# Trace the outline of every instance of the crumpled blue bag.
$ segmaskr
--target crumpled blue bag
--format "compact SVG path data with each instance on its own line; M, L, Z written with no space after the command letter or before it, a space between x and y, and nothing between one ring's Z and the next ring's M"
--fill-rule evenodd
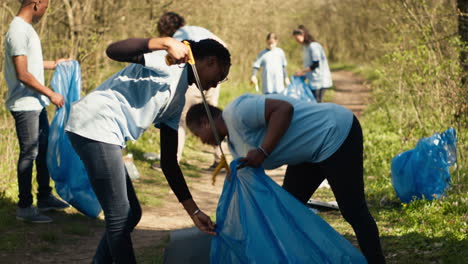
M99 214L102 208L90 184L85 167L81 160L74 150L64 130L66 124L68 120L71 104L80 98L81 86L81 71L79 63L76 61L63 62L58 64L52 79L51 84L55 91L64 97L64 106L57 110L54 118L50 126L47 161L47 165L52 178L55 182L55 188L60 197L84 214L95 219Z
M219 235L212 237L210 257L212 264L220 263L224 264L235 263L308 263L367 263L365 257L347 240L337 232L323 220L267 176L262 168L244 168L237 171L238 161L236 160L231 163L231 180L226 179L219 202L216 215L217 224L216 231Z
M303 100L313 103L317 103L315 96L314 96L308 83L306 83L305 78L304 76L292 76L290 85L283 90L282 94L296 99Z
M424 198L430 200L441 197L450 183L450 176L449 167L456 162L456 132L454 128L450 128L441 134L436 133L430 137L423 138L419 140L415 148L401 153L395 156L392 160L391 169L392 183L397 195L406 204L415 198L418 199Z

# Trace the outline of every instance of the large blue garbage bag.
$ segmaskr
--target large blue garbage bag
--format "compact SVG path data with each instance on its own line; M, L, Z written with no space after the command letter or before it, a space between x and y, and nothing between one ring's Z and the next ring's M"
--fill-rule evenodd
M363 255L349 242L323 220L267 176L262 168L244 168L237 171L238 161L231 162L231 180L226 179L219 202L216 216L217 224L216 231L218 235L212 238L210 258L212 264L220 263L224 264L235 263L302 263L306 264L317 263L367 263Z
M400 153L393 158L391 166L392 183L396 193L403 203L407 203L414 199L419 199L424 198L430 200L442 196L450 183L450 176L449 167L456 162L456 132L454 128L450 128L441 134L436 133L430 137L420 139L414 149Z
M58 64L52 79L51 84L55 91L64 97L64 106L58 109L50 126L47 161L47 165L52 178L55 182L55 187L59 196L81 212L90 217L95 218L99 215L101 208L100 204L91 187L84 165L74 150L64 130L66 124L68 120L70 108L72 103L79 99L81 90L81 72L79 63L75 60Z
M316 103L317 102L314 96L308 83L306 83L305 78L306 77L300 76L292 76L290 85L287 87L285 89L282 93L283 95L291 97L296 99L308 101L312 103Z

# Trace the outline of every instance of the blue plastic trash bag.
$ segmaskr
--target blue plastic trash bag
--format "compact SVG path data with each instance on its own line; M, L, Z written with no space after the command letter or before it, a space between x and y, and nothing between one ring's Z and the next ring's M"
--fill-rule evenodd
M420 139L415 148L401 153L393 157L391 167L392 183L396 193L403 203L407 203L415 198L418 199L424 198L430 200L444 195L445 189L450 185L450 178L449 167L456 162L456 131L452 128L450 128L441 134L436 133L430 137Z
M66 124L68 120L70 108L72 103L79 99L81 90L81 72L79 63L75 60L58 64L52 79L51 84L55 91L64 97L64 106L57 110L54 118L50 126L47 161L48 168L52 178L55 182L55 187L59 196L81 212L90 217L95 218L100 214L101 207L90 184L84 165L74 150L64 130Z
M216 231L218 235L212 238L210 258L212 264L220 263L224 264L235 263L302 263L306 264L317 263L367 263L365 257L347 240L337 232L323 220L267 176L262 168L244 168L237 171L238 161L236 160L231 163L231 181L226 179L219 202L216 216L217 224Z
M305 78L306 77L300 76L292 76L290 85L282 92L283 95L291 97L296 99L308 101L312 103L316 103L317 102L311 90L310 86L306 83Z

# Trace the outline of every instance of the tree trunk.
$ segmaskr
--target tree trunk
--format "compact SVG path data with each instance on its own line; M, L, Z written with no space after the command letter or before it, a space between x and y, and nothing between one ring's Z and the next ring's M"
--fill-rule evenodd
M462 80L464 85L468 79L467 75L468 73L468 53L467 49L468 43L468 1L464 0L457 0L458 14L458 28L461 41L463 42L462 45L463 48L460 55L460 59L461 65L463 69L463 73Z
M72 5L70 1L68 0L63 0L63 2L65 6L66 11L68 20L69 31L70 41L70 50L69 57L77 59L76 58L77 53L76 46L76 39L75 35L76 31L76 27L74 15Z

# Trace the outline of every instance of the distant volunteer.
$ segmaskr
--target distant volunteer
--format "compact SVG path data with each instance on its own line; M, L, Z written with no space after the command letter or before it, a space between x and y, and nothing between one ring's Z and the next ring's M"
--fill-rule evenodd
M380 243L378 229L376 224L368 209L364 192L363 169L363 139L360 124L352 112L338 105L329 103L314 104L281 95L261 95L245 94L232 101L223 111L215 107L210 107L218 133L221 139L228 137L228 145L233 158L240 158L241 167L249 166L254 167L262 166L266 169L273 169L284 165L288 165L282 187L302 202L306 203L324 179L327 179L335 196L343 216L353 227L361 249L369 263L385 263ZM206 144L216 145L215 140L202 105L194 105L187 114L187 127Z
M189 25L186 25L184 17L174 12L167 12L161 16L158 22L157 26L160 36L171 36L179 41L188 40L199 41L205 39L213 39L226 46L224 42L212 32L202 27ZM186 131L186 126L185 117L188 110L192 105L202 102L202 97L198 88L194 85L190 85L186 93L186 103L181 116L178 131L178 136L179 142L177 156L179 162L181 160L185 144ZM216 87L203 92L208 103L217 107L220 93L220 84ZM208 169L215 169L220 161L221 159L221 152L219 148L213 148L213 152L214 160L212 164ZM153 164L153 167L158 165Z
M303 69L296 71L295 76L303 76L305 75L308 80L309 84L316 99L320 104L323 100L325 89L332 87L332 81L331 74L326 56L323 47L314 39L305 26L299 24L298 28L293 31L293 35L295 39L303 48Z
M108 56L114 60L132 63L108 79L92 92L73 104L66 128L70 141L86 167L91 184L104 211L106 229L94 256L93 263L136 263L130 234L141 218L141 208L122 159L122 150L128 140L137 140L147 128L153 124L160 128L161 146L161 163L163 172L171 188L197 227L208 234L214 235L214 225L209 217L199 209L191 195L177 161L177 148L178 140L177 131L180 117L185 101L185 93L189 85L195 82L194 74L189 64L166 65L165 57L168 53L179 63L185 63L188 59L189 50L184 44L170 37L163 38L129 39L111 44L107 50ZM227 49L215 40L204 40L199 42L191 42L191 47L197 62L196 66L203 89L215 87L228 75L230 64L230 55Z
M262 94L274 94L281 93L290 82L288 77L286 68L287 64L285 53L282 49L278 47L278 37L273 33L269 33L266 38L267 48L260 52L253 65L253 70L251 78L251 81L258 90L258 80L256 76L259 69L262 68Z

